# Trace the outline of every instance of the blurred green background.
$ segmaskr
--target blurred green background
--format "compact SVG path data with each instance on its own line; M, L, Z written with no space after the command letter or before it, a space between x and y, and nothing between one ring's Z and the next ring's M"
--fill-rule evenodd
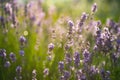
M70 16L75 19L76 18L80 17L81 13L84 12L88 12L88 14L91 10L91 8L92 4L96 2L98 7L98 10L95 16L97 20L98 19L102 20L102 22L105 22L106 20L106 18L110 18L115 20L117 21L120 17L120 0L43 0L43 9L47 12L50 6L52 5L56 6L56 11L57 9L56 13L56 17L59 17L61 15L65 15Z

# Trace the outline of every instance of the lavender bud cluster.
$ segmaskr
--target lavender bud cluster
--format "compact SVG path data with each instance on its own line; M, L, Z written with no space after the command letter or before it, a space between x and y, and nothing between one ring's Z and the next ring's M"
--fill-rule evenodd
M9 66L10 68L10 64L11 65L9 61L6 61L4 65L4 67L8 68Z
M49 69L47 68L45 68L43 72L45 78L47 75L49 75Z
M19 40L21 45L24 45L26 42L26 38L24 36L20 36Z
M69 71L64 71L64 78L63 76L64 80L69 80L70 76L71 75Z
M92 12L96 12L97 10L97 5L98 4L94 3L91 9Z
M79 67L80 63L80 56L79 52L75 52L74 55L74 62L76 67Z
M70 65L72 61L72 57L71 57L70 53L66 53L65 56L65 60L66 64Z
M16 60L16 56L12 51L9 56L12 62L15 62Z
M0 49L0 56L4 58L5 60L6 56L6 50L4 49Z
M19 53L21 56L24 56L25 53L24 50L20 50Z
M84 63L86 63L90 62L91 54L90 52L89 54L89 52L86 48L83 52Z
M54 49L54 44L52 43L51 42L48 46L48 50L51 51Z
M64 62L62 61L60 61L58 65L59 72L62 73L64 69Z

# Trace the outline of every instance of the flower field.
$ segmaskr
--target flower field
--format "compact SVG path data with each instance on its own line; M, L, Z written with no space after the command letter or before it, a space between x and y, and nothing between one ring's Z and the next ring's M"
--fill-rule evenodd
M120 13L119 9L120 5L120 1L118 0L78 0L0 0L0 80L120 80L120 22Z

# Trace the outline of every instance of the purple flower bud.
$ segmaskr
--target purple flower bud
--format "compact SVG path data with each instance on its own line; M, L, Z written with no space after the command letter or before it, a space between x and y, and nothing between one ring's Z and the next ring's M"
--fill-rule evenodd
M47 68L45 68L43 72L44 73L44 77L47 77L45 76L49 75L49 69Z
M99 21L101 20L97 21L97 26L99 27L101 25L101 21Z
M120 45L120 39L119 38L116 40L118 45Z
M24 36L20 36L20 39L19 40L22 46L26 41L26 38Z
M83 22L80 22L79 25L80 28L83 24Z
M68 80L70 76L70 72L66 71L64 71L64 80Z
M92 12L96 12L97 10L97 5L98 4L94 3L91 10Z
M58 65L58 68L60 72L63 72L64 66L64 62L62 61L60 61Z
M4 49L0 49L0 56L4 58L6 58L6 50Z
M16 57L14 53L12 51L9 56L12 62L15 62L16 61Z
M74 24L70 19L68 22L69 27L71 28L75 25Z
M105 77L105 70L103 69L101 69L100 72L102 78L104 79Z
M85 49L83 53L83 57L85 58L89 57L89 52Z
M110 27L114 27L115 23L113 20L109 19L107 19L106 25Z
M0 22L3 23L4 21L4 17L0 16Z
M80 80L86 80L86 76L84 75L83 74L80 78Z
M101 30L98 29L96 32L97 35L95 36L100 37L101 35Z
M84 61L85 63L90 61L90 54L88 50L86 48L83 52Z
M69 29L69 34L72 34L73 33L73 29L74 23L70 20L68 21Z
M79 52L75 52L74 55L74 62L76 67L78 67L80 64L80 56Z
M68 53L65 55L66 64L70 64L72 61L71 55Z
M52 51L54 48L54 44L52 43L51 42L48 46L49 51Z
M8 3L5 4L5 8L4 8L6 13L10 15L11 15L13 11L12 10L12 4Z
M81 18L81 22L84 22L87 18L87 14L84 12L83 11Z
M91 66L90 69L90 74L96 74L97 71L96 70L95 66Z
M8 67L6 68L10 67L10 62L8 61L6 61L4 65L4 67Z
M19 52L21 56L24 56L24 50L20 50Z
M77 71L76 74L77 80L86 80L86 77L82 70L83 69L81 69Z
M22 71L22 67L21 66L17 66L16 69L16 71L19 75Z

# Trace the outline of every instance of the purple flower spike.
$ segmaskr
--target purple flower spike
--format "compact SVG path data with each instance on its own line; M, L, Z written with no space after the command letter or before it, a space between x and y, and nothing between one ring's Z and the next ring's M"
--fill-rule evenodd
M64 73L64 80L68 80L70 76L70 72L66 71Z
M98 27L101 26L101 21L99 21L101 20L97 21L97 25Z
M16 71L19 75L22 71L22 67L21 66L17 66Z
M0 49L0 56L4 58L6 58L6 50L4 49Z
M85 63L90 61L90 56L91 58L89 51L85 49L83 53L84 61Z
M12 51L9 56L12 62L15 62L16 61L16 57L14 53Z
M96 12L97 10L97 5L98 4L94 3L91 10L92 12Z
M43 72L44 73L44 77L47 77L45 76L49 75L49 69L47 68L45 68Z
M4 65L4 67L8 68L9 66L10 68L10 62L8 61L6 61Z
M97 71L94 65L92 67L91 65L90 72L91 76L92 74L96 74L97 72Z
M1 23L4 22L4 17L0 16L0 21Z
M117 39L117 44L120 45L120 39Z
M76 67L78 67L80 64L80 56L79 52L75 52L74 55L74 62Z
M71 55L68 53L65 55L66 64L70 64L72 61Z
M83 11L81 18L81 22L84 22L87 18L87 14L84 12Z
M25 54L24 50L20 50L19 52L21 56L24 56L24 52Z
M63 72L64 66L64 62L62 61L60 61L58 65L59 71L62 72Z
M106 25L110 27L114 27L115 26L115 22L111 19L107 19Z
M52 51L54 48L54 44L52 43L51 42L48 46L49 51Z
M68 24L70 27L71 29L74 25L74 24L70 19L68 22Z
M20 39L19 40L22 46L26 41L26 38L24 36L20 36Z

